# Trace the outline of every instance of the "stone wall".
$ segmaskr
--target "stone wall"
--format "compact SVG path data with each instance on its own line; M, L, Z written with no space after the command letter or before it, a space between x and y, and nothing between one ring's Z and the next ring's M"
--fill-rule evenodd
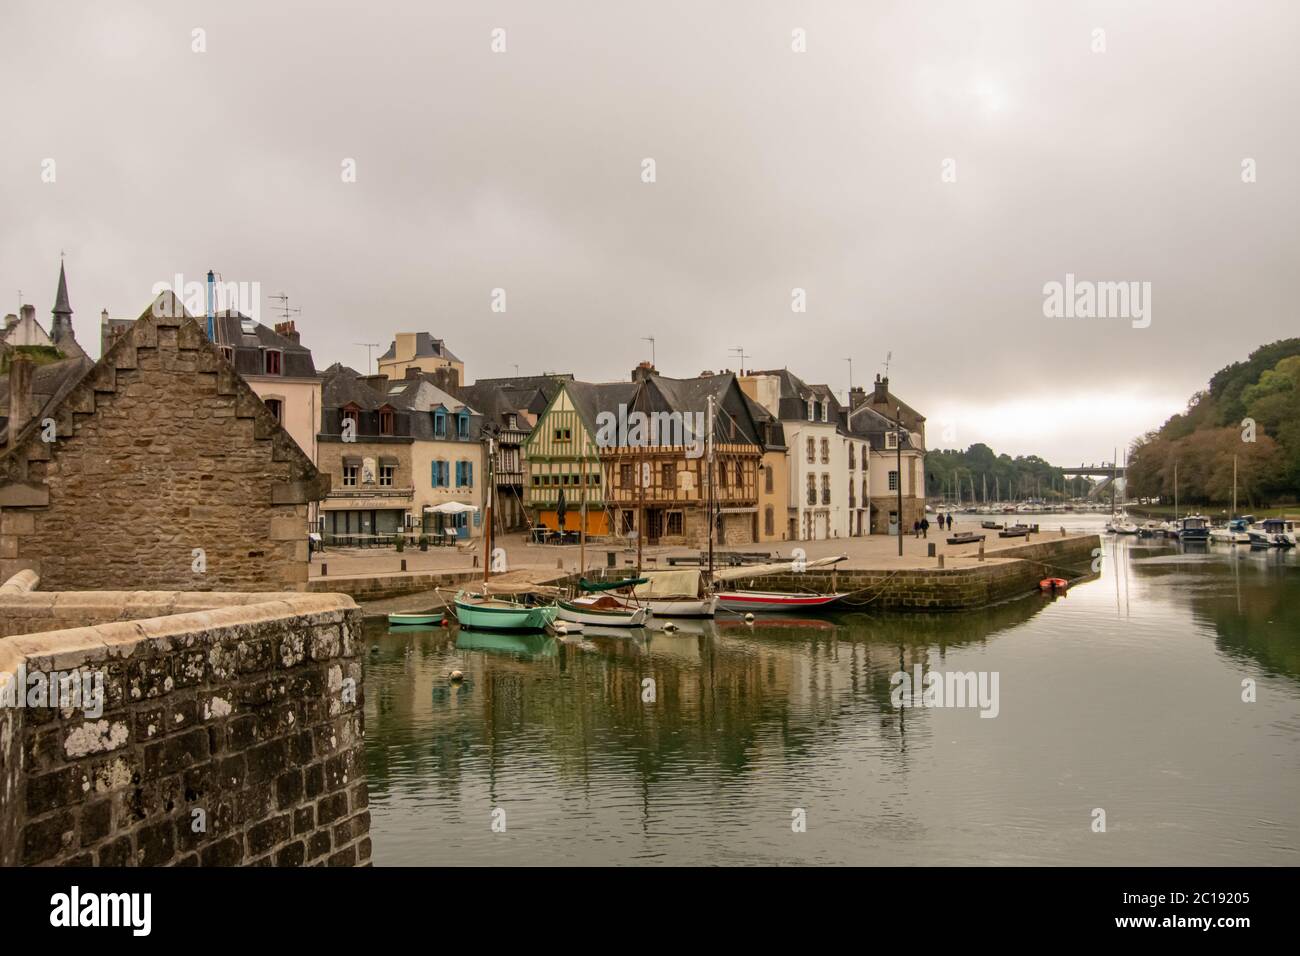
M944 611L969 610L1017 598L1037 589L1038 582L1046 576L1071 578L1091 573L1092 550L1101 544L1096 534L1044 541L990 552L986 562L939 569L936 562L933 566L898 569L838 569L815 568L799 574L788 573L735 581L735 586L757 590L830 592L853 591L843 610L921 610Z
M80 600L84 622L114 621L0 639L0 682L37 671L99 673L105 683L102 715L87 715L86 708L0 707L0 865L358 865L370 860L368 796L364 778L360 610L344 595L207 594L208 610L194 610L196 594L0 594L0 615L9 616L26 599L26 620L71 621ZM159 609L167 616L139 617Z
M233 371L191 318L155 317L148 311L60 402L45 413L53 421L53 442L39 421L31 422L0 457L0 580L24 568L35 569L48 588L148 588L261 591L306 588L308 506L330 487L244 381Z

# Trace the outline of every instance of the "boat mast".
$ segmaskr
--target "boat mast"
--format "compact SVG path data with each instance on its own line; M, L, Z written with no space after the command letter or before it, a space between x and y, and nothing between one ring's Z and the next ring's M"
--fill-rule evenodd
M1233 483L1232 506L1232 518L1236 518L1237 504L1237 455L1234 453Z
M713 395L708 396L706 430L708 443L707 448L707 498L708 524L708 570L706 584L711 586L713 579L713 568L714 558L713 551L715 514L714 516L713 483L714 447L713 438Z
M586 500L587 474L587 463L585 454L580 454L579 458L581 489L580 520L580 534L579 541L580 545L579 580L585 575L585 558Z
M643 436L640 453L637 457L635 483L638 490L638 504L636 524L637 544L637 577L641 577L643 562L643 542L645 527L645 493L644 484L645 458L644 449L645 441ZM640 404L644 386L637 393L636 404Z
M1174 517L1174 521L1177 522L1179 509L1178 504L1178 467L1177 462L1175 462L1174 469L1174 504L1175 508Z
M493 470L493 441L490 435L487 440L487 459L486 478L487 484L485 500L485 516L484 527L485 541L483 569L484 573L483 578L486 594L486 586L489 581L492 549L492 498L494 485Z

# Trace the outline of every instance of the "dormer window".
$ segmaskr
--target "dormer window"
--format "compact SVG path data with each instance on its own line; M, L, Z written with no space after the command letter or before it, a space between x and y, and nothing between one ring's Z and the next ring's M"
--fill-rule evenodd
M815 411L816 403L814 399L807 399L807 417L808 421L815 421Z
M271 350L269 349L264 351L264 373L268 375L282 375L282 353L278 350Z
M888 450L896 450L898 447L898 435L896 431L889 431L885 433L885 448Z
M829 404L829 400L824 400L821 404L821 422L828 422Z
M346 430L348 422L351 422L353 436L357 433L359 422L359 407L353 404L349 404L340 410L340 422L341 430Z
M266 398L264 403L275 419L279 423L283 424L283 409L282 400L275 398Z
M518 419L516 414L510 414L507 419L508 423L508 428L515 431L518 427Z
M469 415L463 411L457 414L457 437L462 440L468 438L469 430Z
M434 412L434 434L435 438L445 438L446 434L446 415L444 411L440 409Z
M389 407L381 408L379 413L380 431L381 435L393 435L395 430L395 417L393 409Z

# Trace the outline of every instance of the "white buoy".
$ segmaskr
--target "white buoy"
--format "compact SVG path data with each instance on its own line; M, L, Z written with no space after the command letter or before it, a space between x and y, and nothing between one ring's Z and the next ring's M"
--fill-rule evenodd
M662 629L667 632L672 632L678 629L676 625L671 622L667 622Z
M568 630L564 622L557 622L552 626L557 634L562 636L568 633Z
M752 624L754 621L754 615L747 612L744 616L744 622Z
M452 670L449 675L450 680L453 682L461 682L464 678L463 672L459 670Z

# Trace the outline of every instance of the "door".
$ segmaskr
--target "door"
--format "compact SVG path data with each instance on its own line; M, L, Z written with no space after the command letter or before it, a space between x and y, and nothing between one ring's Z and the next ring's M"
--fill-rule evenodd
M651 544L656 544L663 535L664 519L664 513L662 509L654 508L647 510L647 542Z

